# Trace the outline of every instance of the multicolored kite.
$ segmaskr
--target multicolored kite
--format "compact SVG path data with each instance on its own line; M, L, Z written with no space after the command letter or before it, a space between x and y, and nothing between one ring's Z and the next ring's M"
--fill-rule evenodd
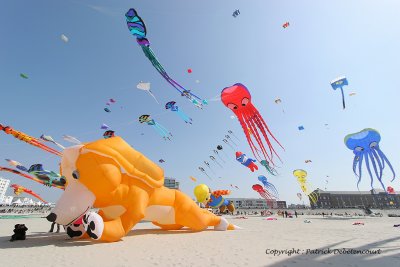
M26 193L31 195L36 198L45 203L47 203L47 201L43 200L39 195L31 190L17 184L12 184L10 187L14 189L14 192L16 196L20 195L22 193Z
M150 43L147 38L147 30L144 22L141 17L139 17L135 9L131 8L125 15L128 28L132 35L136 37L137 42L141 47L145 55L150 61L155 68L169 84L175 88L181 95L185 97L195 105L198 107L202 108L203 104L207 104L207 101L202 99L190 91L186 89L171 78L156 57L154 53L150 47Z

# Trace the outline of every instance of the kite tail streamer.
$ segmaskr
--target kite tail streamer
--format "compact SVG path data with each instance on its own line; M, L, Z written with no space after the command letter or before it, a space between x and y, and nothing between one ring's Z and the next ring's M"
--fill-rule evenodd
M184 113L178 109L177 111L176 111L179 116L187 123L192 124L192 119Z
M147 92L152 96L157 103L158 104L159 104L158 100L156 98L153 93L149 90Z
M37 139L22 132L13 129L12 127L8 126L4 126L0 123L0 130L3 130L6 134L10 134L14 136L15 138L34 146L35 146L58 156L61 156L61 152L60 152L49 147L42 143Z
M345 109L345 101L343 89L344 88L340 87L341 91L342 99L343 109Z

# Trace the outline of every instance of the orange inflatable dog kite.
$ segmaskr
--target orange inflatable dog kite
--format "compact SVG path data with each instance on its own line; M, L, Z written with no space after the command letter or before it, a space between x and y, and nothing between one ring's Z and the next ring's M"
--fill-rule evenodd
M215 230L231 230L239 228L227 222L225 218L216 216L208 211L198 207L194 201L180 191L169 189L163 186L164 182L163 170L139 152L133 149L121 137L111 137L82 145L74 146L64 150L61 163L61 172L67 181L65 191L47 219L66 226L67 232L70 237L83 236L85 232L93 239L107 241L116 241L124 237L140 220L148 220L163 229L170 230L178 230L185 226L198 231L213 225ZM91 207L100 209L98 213L90 212Z

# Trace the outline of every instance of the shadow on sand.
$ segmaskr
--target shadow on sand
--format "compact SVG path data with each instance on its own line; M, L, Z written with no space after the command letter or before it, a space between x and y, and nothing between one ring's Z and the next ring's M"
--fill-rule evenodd
M26 240L20 240L12 242L9 241L11 236L0 237L0 249L16 248L20 248L39 247L53 245L59 247L82 246L93 245L97 245L105 242L97 241L88 238L86 239L73 239L69 238L65 232L59 233L34 232L26 236ZM196 233L198 232L187 229L169 231L160 229L134 229L129 232L124 238L133 236L150 235L160 235L189 234ZM212 229L208 229L203 231L213 231Z

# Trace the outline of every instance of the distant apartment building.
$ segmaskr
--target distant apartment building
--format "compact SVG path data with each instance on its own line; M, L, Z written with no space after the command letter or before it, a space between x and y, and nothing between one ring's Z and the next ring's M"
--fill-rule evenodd
M265 199L259 198L226 198L227 200L232 201L236 208L243 209L272 209L270 208L277 209L281 209L286 208L286 201L282 201L270 200L266 201Z
M400 194L387 194L384 190L378 189L373 189L369 191L324 191L320 189L313 191L319 195L318 200L315 204L311 202L311 208L315 209L322 208L324 209L329 208L355 208L366 207L378 209L383 209L400 208Z
M6 179L0 177L0 203L2 203L4 201L5 195L10 183L10 180Z
M164 186L171 189L175 189L179 190L179 182L176 181L176 179L169 177L165 177L164 182Z
M287 207L286 201L276 201L277 203L277 209L286 209Z
M3 201L2 199L2 203L1 201L0 204L5 205L11 205L13 201L14 197L15 196L4 196Z
M307 205L301 204L290 204L289 206L288 204L288 209L305 209L310 207L305 206Z

